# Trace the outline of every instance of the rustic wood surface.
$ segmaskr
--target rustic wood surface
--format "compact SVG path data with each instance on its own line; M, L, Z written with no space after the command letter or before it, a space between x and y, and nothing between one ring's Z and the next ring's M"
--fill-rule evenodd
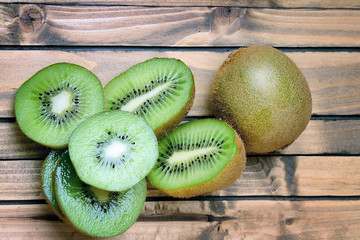
M292 201L270 200L245 200L233 201L173 201L147 202L139 219L125 234L109 239L176 239L180 240L187 239L293 239L356 239L360 233L359 219L360 209L360 201L356 200L340 201ZM43 204L15 206L17 205L0 206L1 222L3 231L1 235L5 238L29 238L36 237L36 239L83 239L84 236L76 232L68 225L62 222L55 217L48 206Z
M273 154L298 155L321 154L331 154L354 155L360 154L360 148L357 146L360 145L360 127L359 120L311 120L304 132L299 137L296 141L287 148ZM2 134L0 137L0 159L17 159L40 158L45 158L49 150L49 149L38 144L25 136L16 123L4 123L0 122L0 130Z
M234 7L232 6L241 7L247 7L278 8L321 8L354 9L360 8L360 3L356 0L345 0L341 1L333 0L303 0L299 1L277 0L225 0L220 1L216 0L194 0L190 1L182 0L170 0L166 1L158 0L153 0L149 1L143 0L50 0L52 1L44 0L23 0L16 2L27 3L42 3L65 4L94 4L111 5L134 6L154 6L158 7L165 6L182 6L180 7L189 6L217 6ZM0 3L12 3L15 1L1 0Z
M222 190L206 195L207 196L279 196L321 196L325 195L338 196L355 196L360 195L360 156L344 156L340 157L328 156L249 156L246 167L241 177L232 185ZM44 199L40 183L40 176L43 160L30 160L18 160L0 161L0 200L37 200ZM148 197L156 197L160 196L165 197L166 195L153 187L149 186Z
M131 46L236 46L258 44L264 44L278 46L305 47L309 46L328 47L359 47L360 25L360 11L348 10L318 9L276 9L225 7L160 7L156 8L127 6L79 6L39 5L16 5L0 5L0 10L3 20L0 29L3 34L0 43L8 45L108 45Z
M249 156L244 173L234 184L220 191L187 200L168 197L152 186L148 186L148 197L141 215L136 223L124 234L111 239L207 239L274 239L278 240L309 239L358 239L360 235L360 13L360 2L356 0L335 1L315 0L288 1L232 0L219 1L207 0L186 1L172 0L167 1L119 0L27 0L15 2L0 0L0 226L0 239L90 239L57 218L46 203L40 185L40 176L43 159L50 150L28 139L20 130L16 122L13 106L15 93L21 84L43 67L58 62L70 62L84 66L96 74L104 86L113 78L134 64L153 57L173 57L183 60L193 71L196 87L195 103L184 122L213 116L208 105L208 92L215 72L231 51L237 48L257 44L271 45L283 51L297 64L308 80L313 99L313 113L310 123L301 136L286 149L270 154Z
M0 52L0 83L0 117L14 117L13 100L18 87L25 81L43 67L58 62L70 62L84 66L98 76L104 86L113 78L133 65L154 57L169 57L182 59L190 67L194 75L196 91L195 101L188 116L212 116L208 106L208 99L211 82L216 71L231 51L231 49L219 50L214 49L210 50L154 50L148 49L126 50L109 49L111 50L71 50L67 51L53 50L5 50ZM307 79L311 89L313 101L313 114L320 115L353 115L360 114L360 87L359 83L360 75L360 52L354 51L294 51L284 49L285 53L297 64Z

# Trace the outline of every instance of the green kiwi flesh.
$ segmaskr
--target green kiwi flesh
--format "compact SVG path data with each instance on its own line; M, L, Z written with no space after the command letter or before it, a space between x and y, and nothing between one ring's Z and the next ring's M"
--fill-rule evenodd
M15 101L15 109L16 119L22 131L31 139L41 144L54 148L65 148L69 142L69 138L72 132L83 120L96 113L104 110L104 95L102 85L98 78L88 70L78 65L67 63L58 63L49 66L39 71L29 79L21 85L16 94Z
M244 141L247 153L251 153L262 154L282 149L294 142L306 127L310 120L312 108L312 100L309 86L304 76L296 65L290 58L280 51L269 46L252 46L245 48L241 48L232 52L219 69L216 74L212 83L210 93L210 105L216 117L230 123L238 132Z
M191 70L180 60L168 58L154 58L135 65L112 80L104 87L105 97L105 105L107 110L121 110L135 113L143 117L150 125L158 137L163 136L166 132L175 127L181 122L188 112L193 102L195 89L193 77Z
M43 192L47 201L57 216L58 216L62 219L64 218L63 214L56 200L54 188L54 176L53 176L57 165L61 157L68 150L58 149L53 149L48 155L45 160L42 167L41 178L41 184Z
M141 117L132 113L121 111L108 111L94 115L82 123L79 127L75 129L70 139L69 146L69 150L70 156L79 177L85 182L98 188L110 191L122 191L128 189L146 176L150 171L154 165L158 156L158 146L157 139L153 131L147 122Z
M244 147L241 140L234 130L223 121L212 119L204 119L186 123L179 126L159 140L159 157L154 167L147 178L151 184L172 196L186 198L218 190L226 187L233 183L240 175L245 165L245 154Z
M126 191L122 192L110 192L96 188L85 183L78 177L67 152L62 156L57 166L55 174L55 191L57 200L67 220L78 230L89 235L99 237L111 237L123 233L134 224L142 210L146 197L146 183L145 178Z

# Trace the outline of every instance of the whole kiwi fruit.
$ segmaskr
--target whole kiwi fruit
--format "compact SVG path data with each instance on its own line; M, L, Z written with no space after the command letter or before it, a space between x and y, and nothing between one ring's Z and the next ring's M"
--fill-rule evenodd
M218 70L212 82L210 93L210 105L215 116L231 124L239 133L244 142L247 153L253 153L257 154L273 152L284 148L294 142L306 127L311 117L312 105L311 93L307 82L304 76L300 70L292 60L282 52L270 46L251 46L246 48L240 48L232 52Z

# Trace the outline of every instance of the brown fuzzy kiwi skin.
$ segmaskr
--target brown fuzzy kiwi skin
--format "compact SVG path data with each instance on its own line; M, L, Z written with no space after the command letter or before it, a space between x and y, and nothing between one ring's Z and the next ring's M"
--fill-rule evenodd
M247 153L263 154L283 149L293 143L304 130L309 122L312 110L312 102L311 93L307 82L304 76L294 62L283 53L269 46L250 46L252 47L242 48L233 51L221 66L217 72L213 80L210 91L210 106L212 111L217 118L225 121L235 128L243 140L246 148Z
M154 132L156 136L158 139L165 135L170 131L180 124L186 116L190 110L193 104L195 95L195 84L194 84L191 90L191 94L189 99L186 105L174 116L167 122L161 126L154 130Z
M214 178L209 181L196 186L192 186L184 188L171 190L158 189L170 196L178 198L189 198L197 196L202 195L224 189L234 183L240 176L245 167L246 161L246 154L244 144L242 140L236 132L234 131L236 135L235 143L237 144L238 150L236 154L221 172Z

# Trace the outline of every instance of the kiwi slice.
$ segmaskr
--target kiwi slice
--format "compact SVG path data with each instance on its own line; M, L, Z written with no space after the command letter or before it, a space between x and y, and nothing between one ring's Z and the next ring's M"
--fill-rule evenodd
M66 63L57 63L42 69L21 85L16 94L15 101L15 112L17 121L21 129L28 137L41 144L55 148L64 148L68 145L69 138L72 132L83 120L96 113L104 110L104 95L102 86L98 78L88 70L78 65Z
M212 119L204 119L190 122L180 125L168 134L159 140L159 157L154 167L147 178L151 184L168 194L175 197L183 198L187 198L219 190L231 185L240 175L245 165L246 159L243 142L232 128L223 121Z
M44 162L42 167L41 178L41 184L42 190L45 196L46 201L48 202L50 206L54 211L57 216L63 220L64 220L64 217L62 212L56 200L54 188L54 176L53 176L57 165L61 157L64 153L66 151L67 153L67 150L58 149L54 149L49 153Z
M55 192L58 203L67 220L78 230L89 235L99 237L108 237L117 235L122 233L133 225L141 212L146 198L146 181L143 179L127 191L121 192L111 192L99 189L90 185L86 184L78 177L67 152L62 156L57 166L55 174Z
M158 145L156 136L147 122L141 117L132 113L121 111L109 111L96 114L83 122L79 127L75 129L70 139L69 146L69 150L70 156L79 177L85 182L98 188L110 191L122 191L129 188L145 177L150 171L154 165L158 156Z
M109 82L104 88L105 96L105 105L107 110L121 110L135 113L143 117L150 125L154 131L157 137L160 137L170 130L176 127L183 119L189 111L193 103L195 88L192 72L182 61L176 59L164 58L154 58L135 65Z

